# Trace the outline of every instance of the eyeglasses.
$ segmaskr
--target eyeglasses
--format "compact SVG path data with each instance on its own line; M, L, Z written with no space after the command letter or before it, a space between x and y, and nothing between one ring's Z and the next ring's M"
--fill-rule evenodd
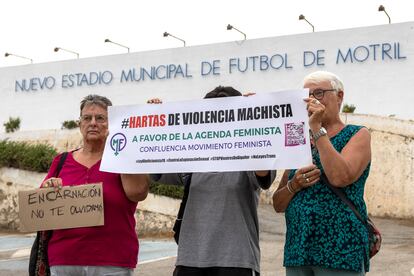
M92 120L92 118L95 118L95 122L98 123L103 123L107 122L107 117L105 115L99 114L95 115L91 115L85 114L86 115L81 115L80 118L81 121L86 123L90 123Z
M315 98L319 100L323 99L325 92L329 92L336 91L336 89L316 89L311 92L309 92L309 97L312 96Z

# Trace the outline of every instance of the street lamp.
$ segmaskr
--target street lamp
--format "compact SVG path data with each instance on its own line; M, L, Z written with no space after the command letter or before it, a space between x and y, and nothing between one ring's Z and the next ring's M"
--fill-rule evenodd
M170 36L174 38L183 42L185 48L186 47L186 43L185 40L184 40L173 35L167 32L164 32L163 35L163 37L167 37Z
M23 59L30 60L31 64L33 64L33 59L18 55L10 53L7 53L6 51L5 56L5 57L12 56L18 57Z
M121 44L114 42L109 39L105 39L105 41L103 42L108 43L106 42L110 43L115 44L119 46L127 49L128 53L130 52L130 48Z
M243 35L244 36L244 40L246 40L246 38L247 38L245 33L236 28L230 24L227 25L227 30L231 30L233 29L237 31Z
M387 16L389 20L389 24L391 24L391 20L390 17L386 11L384 6L382 5L380 5L378 9L379 12L383 11Z
M79 53L69 50L59 47L55 47L54 50L54 52L58 52L60 50L68 52L76 55L79 60Z
M313 33L314 31L314 26L307 20L303 14L302 14L299 16L299 20L305 20L312 28Z

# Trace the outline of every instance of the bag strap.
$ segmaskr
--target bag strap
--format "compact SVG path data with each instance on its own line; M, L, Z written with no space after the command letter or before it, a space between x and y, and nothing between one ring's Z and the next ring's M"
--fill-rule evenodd
M63 152L61 156L57 167L54 174L54 177L58 177L60 173L63 166L68 155L68 152ZM53 232L52 230L49 230L45 231L38 231L38 235L43 235L40 233L44 232L44 235L43 240L50 240L51 237Z
M343 189L333 186L329 181L325 173L322 173L320 177L321 181L327 185L331 190L333 192L347 205L349 206L349 207L360 221L368 228L367 221L363 219L359 212L356 208L354 204L348 198L343 190Z
M189 174L183 174L181 177L182 180L184 185L184 191L182 200L177 216L177 220L182 220L188 197L189 193L190 183L191 183L192 173L187 173Z
M63 152L61 156L57 167L54 174L55 177L58 177L63 166L66 159L68 155L68 152Z
M46 231L38 231L34 243L31 250L29 266L29 276L36 275L50 275L50 269L48 261L48 243L52 236L53 232L51 229ZM54 177L58 177L60 173L66 159L68 155L68 152L64 152L60 157L59 162L54 173ZM44 262L42 265L40 261ZM42 269L42 272L38 271Z

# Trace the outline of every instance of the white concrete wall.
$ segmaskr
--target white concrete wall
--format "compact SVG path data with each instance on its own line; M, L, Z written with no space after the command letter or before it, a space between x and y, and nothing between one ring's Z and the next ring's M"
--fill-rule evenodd
M242 91L251 91L263 93L301 87L303 78L306 74L318 70L332 71L340 76L345 84L346 102L358 106L358 112L387 115L394 114L398 117L408 119L414 118L414 113L411 104L414 100L414 76L412 72L414 67L414 22L402 23L368 27L247 40L240 42L230 42L135 53L69 60L39 64L0 68L0 123L7 121L9 116L21 118L21 130L30 130L59 128L64 120L73 120L79 118L79 101L88 94L101 94L111 99L115 105L136 104L144 104L148 98L159 97L168 102L180 100L199 99L207 92L219 85L233 86ZM138 81L122 81L122 71L157 68L167 65L188 67L189 78L173 73L171 78L146 79ZM95 83L90 77L90 72L95 73L111 72L113 78L110 83ZM68 87L64 79L76 73L82 74L87 81ZM208 74L202 74L202 64L211 64L216 60L217 72ZM22 91L18 87L23 81L33 83L28 91ZM54 78L57 84L48 90L47 78ZM238 59L240 63L240 70L233 66ZM270 60L262 64L259 57ZM348 56L345 63L341 55ZM273 68L267 65L272 60ZM160 73L164 76L165 68ZM246 57L248 66L246 70ZM315 60L317 54L319 59Z

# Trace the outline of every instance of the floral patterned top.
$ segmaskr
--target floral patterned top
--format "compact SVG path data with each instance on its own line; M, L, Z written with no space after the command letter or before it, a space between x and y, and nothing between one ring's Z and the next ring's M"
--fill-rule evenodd
M356 271L361 272L363 262L365 271L369 271L369 260L368 235L367 230L347 205L323 183L319 182L314 185L299 192L292 198L285 212L287 230L284 254L284 266L318 266L326 268ZM366 206L363 198L365 185L370 169L369 163L357 181L343 189L348 197L354 204L363 218L367 218ZM351 138L360 130L363 126L348 125L330 140L335 149L340 152ZM314 148L312 152L314 163L323 172L318 151ZM290 180L296 171L292 170L289 175Z

